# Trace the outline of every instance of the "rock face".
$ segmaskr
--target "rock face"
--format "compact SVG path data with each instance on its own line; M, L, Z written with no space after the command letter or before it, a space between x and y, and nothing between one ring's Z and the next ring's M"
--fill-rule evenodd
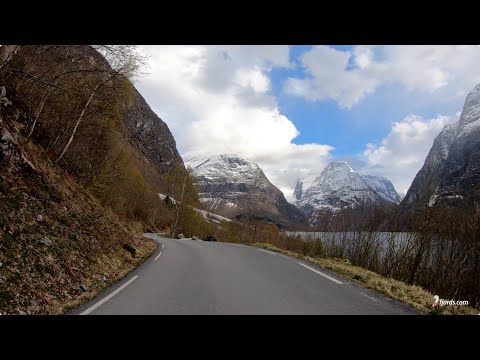
M373 190L385 200L396 204L400 203L401 199L399 195L395 189L392 183L386 178L381 176L367 175L362 175L362 178L367 181L367 182Z
M114 115L120 116L127 130L125 136L132 145L144 158L154 172L150 177L166 174L175 163L184 163L176 148L176 143L166 123L155 114L142 96L126 78L126 85L120 88L120 97L131 91L131 100L122 104L122 112ZM91 46L83 45L67 45L61 47L62 52L57 51L59 47L28 45L20 48L16 53L13 67L15 71L24 72L41 77L46 68L53 68L57 66L65 72L69 71L90 70L93 65L97 69L111 70L110 66L103 56ZM43 95L42 89L37 95L33 96L20 88L19 93L28 106L35 110L38 106L38 101ZM0 83L0 104L6 103L4 87ZM0 58L5 57L5 50L0 48ZM74 117L79 114L73 113L68 117ZM61 55L70 53L70 57ZM52 137L46 129L45 133ZM70 82L67 86L74 87ZM116 77L119 82L121 77Z
M175 140L166 124L153 112L140 93L134 88L134 100L132 106L124 119L124 121L128 128L131 135L131 142L141 153L159 169L161 173L166 173L176 162L183 162L177 150Z
M406 209L412 209L421 207L426 205L430 206L441 203L453 206L464 206L468 207L477 206L480 199L480 83L467 96L459 121L453 124L446 125L436 138L422 168L417 174L401 205Z
M310 172L304 179L298 181L294 193L297 207L307 216L311 225L316 223L318 216L322 216L326 214L334 214L346 209L354 209L362 205L373 204L398 204L400 199L391 182L387 179L382 177L367 175L361 175L354 171L348 163L344 161L336 161L331 163L316 177L314 172Z
M249 218L267 221L273 223L281 228L298 228L306 225L306 220L303 214L293 205L287 202L282 192L271 183L257 164L233 154L223 154L209 157L191 157L185 159L185 165L192 168L197 179L197 186L201 203L210 211L230 218L245 219Z

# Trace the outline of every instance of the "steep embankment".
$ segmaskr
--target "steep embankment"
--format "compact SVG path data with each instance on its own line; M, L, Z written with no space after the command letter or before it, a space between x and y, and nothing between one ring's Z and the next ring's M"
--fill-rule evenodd
M134 224L127 224L98 203L73 177L65 175L43 156L41 148L26 142L20 131L22 124L14 119L26 119L19 103L14 100L12 105L0 109L0 312L17 314L28 313L35 314L60 313L70 306L88 299L106 286L113 283L132 269L155 249L155 245L136 236L142 229ZM122 247L127 244L135 247L137 251L135 258Z
M168 226L171 217L156 193L166 188L165 174L176 164L182 164L173 137L165 123L155 115L143 98L124 76L113 76L94 92L95 86L114 74L112 68L98 52L87 46L22 46L0 68L0 311L10 313L60 313L69 307L90 298L100 290L122 277L154 251L155 244L138 236L144 231ZM4 48L0 46L0 59L4 59L2 52Z

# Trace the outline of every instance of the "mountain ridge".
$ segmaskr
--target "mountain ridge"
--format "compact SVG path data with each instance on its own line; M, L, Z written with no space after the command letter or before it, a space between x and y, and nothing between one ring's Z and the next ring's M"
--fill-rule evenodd
M371 175L362 175L358 173L345 161L333 161L327 165L319 175L314 177L315 173L311 171L306 176L306 180L300 179L297 183L294 192L297 207L309 218L310 223L313 224L317 222L316 217L321 214L329 214L333 215L345 209L353 209L363 205L373 203L382 205L390 203L397 204L400 202L400 198L393 185L389 180L383 177Z
M455 123L446 125L436 137L422 167L416 175L406 195L401 204L405 210L414 209L427 205L431 206L440 203L456 207L476 207L480 198L480 84L478 84L467 95L459 120Z
M226 153L209 156L196 156L184 157L185 165L192 168L193 173L198 180L197 185L200 200L208 210L230 218L263 220L273 223L281 228L301 227L306 225L306 219L300 211L286 200L283 193L269 181L263 171L258 165L235 154Z

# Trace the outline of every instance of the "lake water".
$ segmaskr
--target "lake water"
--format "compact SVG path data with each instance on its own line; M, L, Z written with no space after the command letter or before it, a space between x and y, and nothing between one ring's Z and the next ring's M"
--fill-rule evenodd
M415 239L415 234L408 232L302 232L286 231L285 234L292 236L299 236L304 239L309 240L313 240L332 241L334 242L344 240L367 239L384 240L382 241L395 240L401 242Z

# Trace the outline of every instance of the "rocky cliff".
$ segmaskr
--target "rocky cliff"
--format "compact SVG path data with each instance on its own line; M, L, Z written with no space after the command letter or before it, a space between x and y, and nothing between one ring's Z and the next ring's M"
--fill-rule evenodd
M282 192L271 183L257 164L233 154L223 154L209 157L193 157L185 159L185 165L192 168L197 180L197 187L202 204L210 211L230 218L263 220L273 223L281 228L292 228L305 226L306 220L302 213L293 205L287 202Z
M467 96L459 121L453 124L447 125L436 138L423 166L414 179L406 195L401 204L406 209L411 209L443 203L452 206L464 206L468 207L477 206L480 199L480 83Z

